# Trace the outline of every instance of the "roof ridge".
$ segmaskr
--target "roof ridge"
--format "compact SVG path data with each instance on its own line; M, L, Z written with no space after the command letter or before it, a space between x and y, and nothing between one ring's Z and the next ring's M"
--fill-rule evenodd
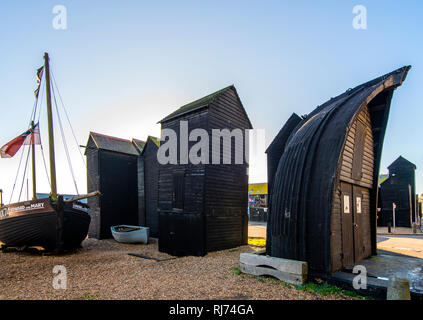
M130 143L132 143L132 141L127 139L117 137L103 134L91 131L90 130L90 135L96 135L108 138L112 138L111 139L124 141Z
M176 117L180 116L203 107L208 107L216 98L218 96L231 88L235 88L233 84L228 86L207 95L188 103L183 105L158 122L159 123L173 119Z

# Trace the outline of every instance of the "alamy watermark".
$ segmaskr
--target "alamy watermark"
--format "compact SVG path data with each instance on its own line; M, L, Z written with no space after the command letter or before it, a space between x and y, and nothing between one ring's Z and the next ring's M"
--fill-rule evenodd
M367 270L365 266L361 265L355 265L353 269L353 273L358 275L353 278L353 283L352 281L353 287L353 288L357 290L362 289L367 289Z
M53 269L53 274L54 274L53 278L53 282L52 284L54 289L59 290L66 290L67 288L67 270L65 266L61 265L55 265Z
M248 164L250 152L249 142L252 140L253 150L254 154L264 153L265 143L265 134L263 129L242 129L238 128L232 129L212 129L210 137L210 132L202 128L196 128L190 131L188 125L188 121L179 121L179 139L176 131L169 128L162 129L161 134L161 144L157 153L157 160L161 165L172 164L176 165L183 164L192 164L196 165L201 164Z
M353 7L352 13L355 14L355 15L352 21L352 25L354 29L359 30L366 30L367 28L367 8L363 5L357 5Z
M52 21L52 25L55 30L66 30L67 28L67 8L63 5L57 5L53 7L52 12L55 16L54 16Z

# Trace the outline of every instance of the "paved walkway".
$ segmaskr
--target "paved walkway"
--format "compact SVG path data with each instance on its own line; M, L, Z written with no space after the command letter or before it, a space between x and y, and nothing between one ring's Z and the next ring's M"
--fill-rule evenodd
M380 235L393 236L398 235L405 235L413 237L422 237L423 240L423 232L419 229L417 233L413 234L412 229L410 228L399 227L394 230L392 227L391 232L392 233L388 233L388 231L387 227L378 227L377 230L377 234ZM249 237L255 237L259 238L261 237L266 238L266 230L267 226L266 222L249 222Z
M266 238L266 232L267 228L266 225L249 224L248 229L248 236L251 238Z
M386 235L396 234L400 235L403 234L409 234L409 235L413 234L412 230L411 228L399 227L395 228L391 228L391 234L388 233L388 228L386 227L378 227L377 229L377 233L380 234L388 234ZM422 231L418 229L416 234L414 235L423 235Z
M378 227L378 234L377 245L378 249L423 259L423 233L413 234L412 235L411 228L396 228L395 234L387 234L387 228ZM266 225L262 223L249 223L248 232L249 238L266 238Z
M416 237L410 236L378 236L378 240L377 247L378 249L396 253L423 259L423 237L419 236L420 237L414 236Z

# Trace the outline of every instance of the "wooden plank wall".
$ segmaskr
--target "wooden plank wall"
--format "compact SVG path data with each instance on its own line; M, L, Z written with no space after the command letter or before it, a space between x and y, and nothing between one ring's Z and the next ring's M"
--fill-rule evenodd
M235 165L235 142L231 145L232 164L212 164L212 129L222 129L226 128L230 130L237 128L242 129L243 141L245 141L245 129L249 127L248 119L240 104L234 91L231 89L218 96L208 109L203 109L163 124L161 129L170 128L179 134L179 121L188 119L190 131L196 128L202 128L208 131L210 139L209 144L209 164L205 165L160 165L159 176L158 204L160 215L160 229L167 227L170 231L171 226L167 226L167 221L176 218L170 216L167 220L165 214L184 214L187 222L192 221L192 225L185 225L183 232L190 232L190 228L201 229L201 233L195 233L199 243L206 248L190 248L190 252L204 252L224 249L246 244L248 239L248 218L247 214L248 196L248 186L247 163ZM173 174L178 171L184 171L184 207L182 212L172 208L173 190ZM173 230L172 235L182 231ZM172 244L161 241L164 246ZM196 143L190 141L189 148ZM173 252L178 252L177 248L172 248ZM244 146L238 146L240 152ZM222 153L229 150L224 150L222 145ZM206 218L198 219L199 215ZM178 141L178 152L180 146Z
M137 156L118 153L105 150L99 150L100 190L102 194L101 199L101 215L100 238L111 238L111 234L110 227L121 224L134 225L138 224L138 201L137 178Z
M87 165L87 189L88 193L100 190L99 163L98 156L98 150L92 138L90 137L88 142L86 151ZM95 238L99 238L100 234L100 226L101 222L100 209L100 197L92 197L88 198L87 202L90 208L90 212L91 220L88 233L89 237Z
M392 204L395 203L397 207L395 212L396 216L396 227L410 227L415 218L413 214L413 210L412 203L410 203L411 193L410 191L411 187L410 182L411 184L410 174L404 174L397 174L391 177L381 185L380 192L380 196L381 202L380 206L381 210L378 221L379 226L386 226L389 222L393 227L393 208Z
M159 250L174 255L203 255L206 253L205 248L205 236L203 219L204 211L204 187L205 165L200 164L194 165L189 163L175 165L171 164L163 165L159 164L158 187L158 194L159 234ZM180 121L188 120L188 131L197 128L207 128L208 124L208 111L203 109L196 112L162 124L162 130L166 128L172 129L177 133L178 137L177 147L178 151L178 163L180 163L180 143L179 139L180 133ZM173 208L174 187L173 182L175 173L183 174L184 180L183 209ZM188 142L188 149L196 142Z
M331 217L331 263L333 271L342 268L342 255L343 251L342 238L342 206L340 185L338 180L346 182L356 186L360 186L363 195L362 202L362 211L360 224L362 228L361 235L363 243L367 248L371 248L370 219L370 196L369 191L373 186L373 172L374 160L373 137L369 112L367 106L360 113L352 125L348 132L343 152L341 158L341 164L339 172L339 180L336 179L333 194L333 199ZM364 151L362 157L361 179L354 179L353 174L354 156L356 133L358 121L365 127Z
M233 141L231 149L232 164L210 165L206 167L206 213L207 235L207 249L210 251L238 246L247 243L248 239L248 218L247 214L248 198L248 164L244 163L239 165L235 164L235 144ZM228 90L219 96L210 107L210 134L212 129L221 129L226 128L230 130L238 128L242 129L243 133L243 139L245 142L245 129L249 128L248 119L233 90ZM236 147L238 151L242 152L245 145ZM222 153L230 151L221 147Z
M158 192L158 171L157 152L158 148L156 144L150 140L149 140L146 145L143 153L144 157L144 161L145 167L144 166L145 190L145 222L147 227L150 227L150 235L157 238L158 234L159 223L157 210Z
M198 192L195 188L203 188L204 184L205 165L180 164L176 165L168 164L166 165L159 165L158 192L158 207L161 212L173 212L172 202L173 198L173 173L176 171L184 171L186 177L192 176L196 176L195 183L196 187L194 188L190 179L185 179L185 184L190 183L192 185L185 185L185 191L184 202L187 206L183 213L192 214L203 214L204 205L202 192ZM162 124L162 130L166 128L174 130L178 136L178 164L180 159L179 155L180 147L179 137L180 121L188 121L189 130L197 128L207 128L208 124L208 114L206 110L192 115L186 115L175 120ZM196 143L194 142L189 142L189 148Z
M340 180L368 188L373 188L373 171L374 161L373 138L371 128L370 117L367 106L359 115L358 119L353 124L348 134L342 157L342 163L340 173ZM366 134L365 143L362 166L362 179L353 179L352 177L353 169L355 140L357 121L359 121L366 127Z
M146 226L146 209L145 188L145 181L144 168L145 164L144 157L139 155L138 160L137 166L138 186L138 225L142 226Z

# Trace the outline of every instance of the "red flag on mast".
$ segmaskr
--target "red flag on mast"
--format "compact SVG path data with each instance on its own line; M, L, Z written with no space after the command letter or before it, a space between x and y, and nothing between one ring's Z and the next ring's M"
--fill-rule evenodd
M27 131L22 134L9 142L7 144L0 148L0 158L10 158L14 156L18 151L22 145L32 145L41 144L40 137L39 124L37 123L31 128Z

